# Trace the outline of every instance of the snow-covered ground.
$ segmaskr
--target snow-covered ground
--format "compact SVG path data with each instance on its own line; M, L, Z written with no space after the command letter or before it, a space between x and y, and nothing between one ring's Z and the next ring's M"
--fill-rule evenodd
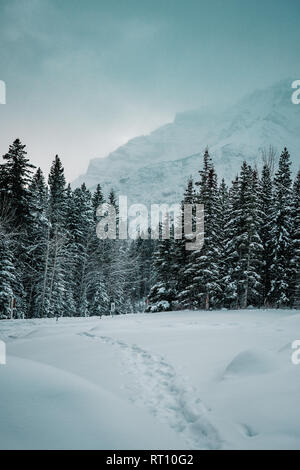
M228 449L281 448L300 449L300 367L292 364L292 342L300 338L300 311L246 311L197 312L177 312L131 315L119 317L56 319L0 321L0 339L5 341L7 346L7 364L0 366L0 448L27 448L170 449Z

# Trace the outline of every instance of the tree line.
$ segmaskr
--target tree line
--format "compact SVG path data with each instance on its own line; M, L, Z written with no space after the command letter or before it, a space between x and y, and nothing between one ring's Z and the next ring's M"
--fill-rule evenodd
M77 316L109 314L113 303L117 313L128 313L144 309L145 299L150 287L152 243L142 244L141 239L130 242L118 240L99 240L96 235L97 209L105 200L99 183L92 194L84 185L73 190L67 185L61 160L57 155L52 163L47 183L40 168L36 169L30 162L24 145L17 138L3 157L4 162L0 166L0 318L10 318L12 314L16 317L23 318L62 316ZM118 208L115 194L111 189L106 201Z
M245 161L242 166L240 172L228 188L223 179L219 184L212 160L207 149L204 154L203 167L196 182L189 180L182 204L204 204L204 245L202 249L191 251L186 251L184 238L177 240L173 238L159 241L153 256L155 279L150 291L148 310L155 311L186 308L191 309L205 309L261 307L274 307L278 308L291 307L300 308L300 170L293 182L291 170L291 159L286 147L279 158L278 167L274 170L274 160L271 149L271 158L265 158L261 174Z
M58 155L53 160L47 182L40 168L36 169L27 156L26 147L17 138L3 157L3 162L0 166L0 318L26 318L60 316L81 316L109 314L113 303L116 313L169 310L186 308L193 309L262 307L300 307L300 173L292 180L290 156L286 148L282 153L274 177L272 165L266 161L260 173L245 162L229 188L223 180L219 183L209 151L205 151L198 181L189 180L181 204L204 204L205 241L202 250L189 251L185 250L185 239L175 240L173 236L166 240L143 239L142 235L133 240L99 240L96 234L97 208L106 201L119 209L113 189L105 198L99 183L93 193L84 185L73 190L66 182L63 165Z

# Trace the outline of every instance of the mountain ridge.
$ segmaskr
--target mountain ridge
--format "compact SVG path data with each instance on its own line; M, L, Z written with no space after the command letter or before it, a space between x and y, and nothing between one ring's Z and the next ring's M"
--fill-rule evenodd
M92 190L99 182L106 193L113 187L116 192L127 196L130 202L157 203L162 202L171 203L180 201L189 176L197 178L197 172L201 168L203 151L208 147L214 161L219 178L223 177L228 181L232 180L239 170L244 159L259 167L261 163L261 153L271 145L277 149L277 158L286 145L290 152L294 163L294 171L298 170L300 159L300 107L291 103L292 90L291 86L292 80L286 79L265 89L255 91L247 95L231 107L219 114L207 108L192 110L176 114L173 122L164 125L156 129L149 134L135 137L103 158L91 159L86 174L79 177L72 185L77 186L84 182Z

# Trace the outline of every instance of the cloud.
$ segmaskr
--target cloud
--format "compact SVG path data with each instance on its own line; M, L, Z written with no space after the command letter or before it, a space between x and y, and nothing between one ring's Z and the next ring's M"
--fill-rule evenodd
M241 6L240 2L231 1L222 9L223 2L202 2L190 0L188 9L180 0L143 2L132 0L0 0L0 78L7 83L8 105L0 113L1 125L0 147L7 148L9 139L17 135L24 136L37 163L45 168L53 154L58 152L62 155L71 179L84 170L90 157L103 156L125 140L141 133L147 133L160 124L171 120L175 112L209 103L227 103L254 87L266 85L291 72L286 70L292 62L295 69L294 50L295 36L300 34L297 26L290 33L283 28L279 17L270 26L263 17L257 18L254 5ZM273 32L281 30L281 35L274 52L269 45L274 43ZM255 33L244 27L250 23ZM280 53L282 58L280 64L276 57Z

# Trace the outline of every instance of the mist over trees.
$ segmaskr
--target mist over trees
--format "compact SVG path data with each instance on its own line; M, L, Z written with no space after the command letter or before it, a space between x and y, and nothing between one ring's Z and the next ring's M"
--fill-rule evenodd
M199 309L265 307L300 307L300 171L293 182L289 152L284 148L276 167L273 156L264 155L262 172L244 162L240 172L228 188L223 179L219 182L208 150L204 152L203 162L199 162L199 177L195 182L189 179L181 204L204 204L205 240L202 250L186 251L184 239L174 239L174 226L169 240L144 239L140 235L134 240L100 240L96 233L98 207L106 201L113 204L118 214L117 197L112 189L109 195L102 194L101 180L93 193L84 185L73 190L66 182L62 160L57 155L53 160L48 178L30 163L25 146L17 138L3 157L3 162L0 166L0 318L19 318L102 315L109 314L113 303L117 313L179 309Z

